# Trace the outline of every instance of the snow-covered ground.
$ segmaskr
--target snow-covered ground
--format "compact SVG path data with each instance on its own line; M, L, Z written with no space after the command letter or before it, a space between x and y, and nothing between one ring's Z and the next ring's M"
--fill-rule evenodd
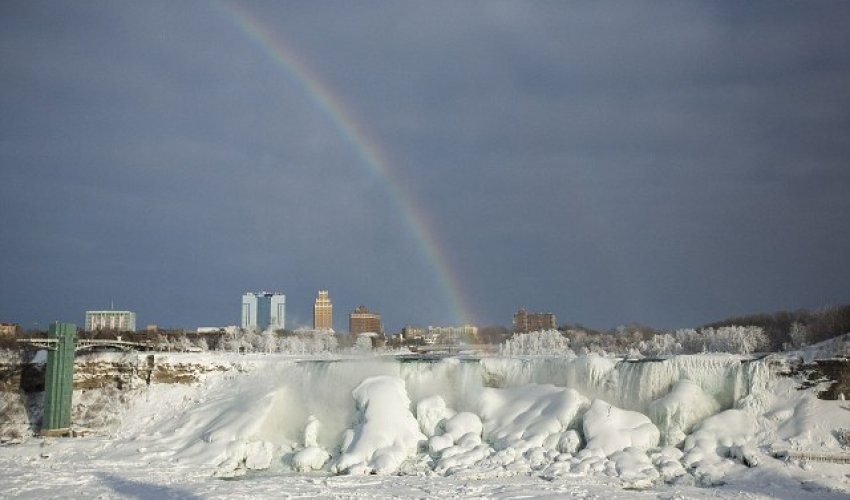
M207 353L163 355L177 362L234 366L232 370L208 372L198 384L153 384L128 390L110 407L97 398L104 427L83 438L30 439L21 444L0 447L0 496L7 498L97 498L368 497L418 498L449 497L748 498L847 498L850 493L850 465L773 457L782 452L849 456L850 402L817 400L811 392L797 390L795 381L774 375L783 358L757 360L729 355L680 356L660 361L629 362L596 356L413 360L395 358L301 359L276 355L225 356ZM76 392L75 401L84 401L93 394Z

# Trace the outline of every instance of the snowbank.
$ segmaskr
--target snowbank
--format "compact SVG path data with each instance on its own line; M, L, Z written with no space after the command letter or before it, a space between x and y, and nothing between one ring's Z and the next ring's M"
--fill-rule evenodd
M485 437L497 450L512 448L521 453L532 447L556 448L563 438L566 431L577 428L579 415L589 406L588 399L572 389L565 389L549 385L528 385L520 387L505 389L485 389L481 399L481 415L484 420L487 431Z
M605 456L610 456L616 452L632 447L646 450L658 445L660 437L660 432L647 416L640 413L617 408L601 400L597 399L592 402L583 419L584 434L587 441L586 449L600 449Z
M703 391L700 386L689 380L683 379L678 382L668 394L650 403L648 415L661 431L661 444L676 446L681 445L687 435L696 424L720 410L720 405L714 398Z
M721 457L729 457L733 455L734 450L744 447L751 441L757 429L752 415L742 410L731 409L705 419L685 441L682 449L685 453L684 462L688 467L697 464L718 462Z
M637 363L596 356L569 358L524 358L409 362L387 359L301 362L270 357L266 363L252 358L249 368L209 376L195 386L162 384L134 391L130 411L118 415L123 420L112 458L132 456L141 463L172 463L229 476L269 469L333 472L339 474L396 474L477 478L517 476L615 478L628 488L649 488L661 483L716 485L752 470L766 468L777 474L791 474L785 469L770 469L773 459L763 451L783 447L799 450L828 449L836 454L845 450L841 430L850 428L850 414L836 402L819 401L782 380L772 378L766 361L750 361L730 356L690 356ZM793 473L807 474L797 466Z

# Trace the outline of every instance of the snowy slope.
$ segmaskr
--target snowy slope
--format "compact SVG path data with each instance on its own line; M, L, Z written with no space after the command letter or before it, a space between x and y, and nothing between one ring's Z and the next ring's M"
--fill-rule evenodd
M773 375L774 360L751 360L730 356L684 356L636 364L601 357L452 359L433 362L411 362L388 358L309 360L257 355L228 358L233 370L208 372L197 385L153 384L124 393L125 404L103 409L119 422L107 435L52 440L32 439L21 445L0 447L0 493L3 497L178 496L393 496L402 497L465 496L512 497L524 491L536 496L593 495L608 497L653 495L693 497L721 496L845 498L850 491L849 465L772 458L779 452L846 454L841 429L850 429L850 405L841 401L823 401L797 389L794 381ZM191 354L192 362L223 364L214 354Z

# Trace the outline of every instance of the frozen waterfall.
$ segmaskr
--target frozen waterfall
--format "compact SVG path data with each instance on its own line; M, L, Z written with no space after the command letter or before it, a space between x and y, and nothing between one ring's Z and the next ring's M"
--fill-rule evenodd
M427 461L429 470L444 474L472 465L506 466L520 459L541 465L569 459L586 468L625 449L681 444L702 420L729 409L754 404L753 392L765 387L769 372L767 361L727 355L697 355L635 361L594 356L568 357L408 359L391 357L354 359L286 361L257 370L236 394L221 394L187 413L174 430L173 447L177 459L197 463L218 464L228 470L243 469L249 464L270 464L269 457L276 454L296 471L319 469L342 473L392 473L411 460Z

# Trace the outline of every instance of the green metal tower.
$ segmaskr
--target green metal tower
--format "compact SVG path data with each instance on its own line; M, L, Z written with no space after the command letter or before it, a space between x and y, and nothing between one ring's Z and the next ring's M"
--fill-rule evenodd
M44 411L42 421L42 434L63 434L70 431L71 423L71 407L73 387L73 378L75 347L76 325L68 323L61 323L57 322L49 326L48 338L56 339L56 346L48 351L45 386Z

